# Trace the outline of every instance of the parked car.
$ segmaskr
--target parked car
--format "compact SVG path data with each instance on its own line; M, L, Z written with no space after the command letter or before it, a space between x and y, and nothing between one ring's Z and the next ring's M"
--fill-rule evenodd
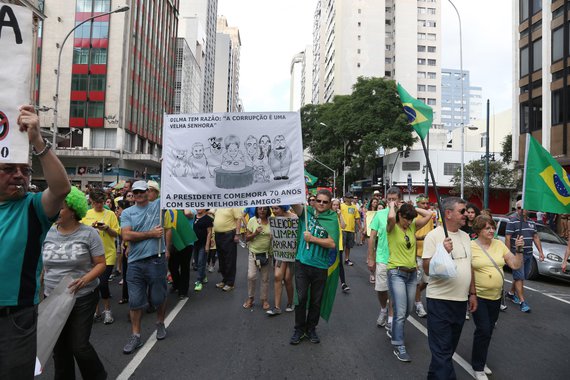
M561 266L567 246L567 242L553 231L547 226L541 223L535 223L538 235L540 239L545 258L542 263L539 259L539 252L533 243L533 254L532 267L528 278L532 280L538 279L539 275L570 281L570 271L562 272ZM498 215L493 217L497 225L497 235L504 243L506 227L509 220L508 216ZM570 265L570 260L568 261Z

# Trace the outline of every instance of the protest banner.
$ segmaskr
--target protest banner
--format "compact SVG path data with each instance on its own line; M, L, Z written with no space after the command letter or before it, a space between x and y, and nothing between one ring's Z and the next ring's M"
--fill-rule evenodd
M298 218L274 217L270 217L269 219L272 238L271 243L271 249L274 259L289 262L295 262L298 221Z
M166 209L203 208L222 208L298 204L304 202L304 173L301 126L299 113L283 112L281 113L222 113L165 115L163 131L163 156L161 184L161 208Z
M0 91L0 163L27 163L29 159L29 145L27 133L20 132L17 122L19 114L19 106L30 103L30 85L31 81L33 37L32 12L25 7L13 5L3 4L0 8L0 50L3 54L2 69L0 73L0 81L3 85Z

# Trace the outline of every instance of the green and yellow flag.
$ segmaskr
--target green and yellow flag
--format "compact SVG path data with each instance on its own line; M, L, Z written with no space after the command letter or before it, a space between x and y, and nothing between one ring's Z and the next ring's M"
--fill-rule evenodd
M567 173L542 145L528 133L527 137L523 189L523 209L562 214L570 213L570 179Z
M311 187L315 185L318 179L318 178L309 173L306 169L304 170L305 182L308 187Z
M433 121L433 109L429 106L413 97L398 83L397 88L404 110L410 124L423 141L426 137Z

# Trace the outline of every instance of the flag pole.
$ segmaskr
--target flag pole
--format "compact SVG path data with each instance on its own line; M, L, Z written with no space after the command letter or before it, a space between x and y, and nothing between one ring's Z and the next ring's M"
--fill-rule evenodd
M522 199L522 205L521 214L519 217L519 232L522 236L523 221L523 218L525 206L525 196L526 178L528 163L529 150L530 140L529 135L530 137L530 133L527 133L526 136L525 152L525 156L523 172L523 176Z
M424 139L420 138L425 156L426 158L426 162L430 176L432 180L433 185L436 198L442 221L442 225L444 230L445 237L448 238L448 233L446 224L444 211L442 207L441 201L436 183L435 178L432 167L429 157L429 153L426 146ZM425 195L428 196L428 194Z

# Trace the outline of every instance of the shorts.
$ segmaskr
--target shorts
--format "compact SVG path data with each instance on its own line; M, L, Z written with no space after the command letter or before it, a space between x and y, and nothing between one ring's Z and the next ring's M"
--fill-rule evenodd
M375 279L375 291L381 292L388 291L387 270L387 264L377 262L376 264Z
M419 284L423 283L424 284L428 284L429 282L429 276L425 275L425 273L423 267L423 260L421 257L417 257L416 260L418 268L417 273L417 283Z
M130 309L135 310L145 308L148 304L148 300L153 306L157 307L165 301L167 296L167 261L164 254L160 257L154 256L129 263L126 280L127 280L129 297L129 305Z
M354 247L355 241L355 233L353 232L346 231L342 231L343 243L343 247L346 248L350 249Z
M524 255L523 258L523 263L521 267L521 268L512 271L512 275L514 280L527 280L531 270L533 257L532 255Z

